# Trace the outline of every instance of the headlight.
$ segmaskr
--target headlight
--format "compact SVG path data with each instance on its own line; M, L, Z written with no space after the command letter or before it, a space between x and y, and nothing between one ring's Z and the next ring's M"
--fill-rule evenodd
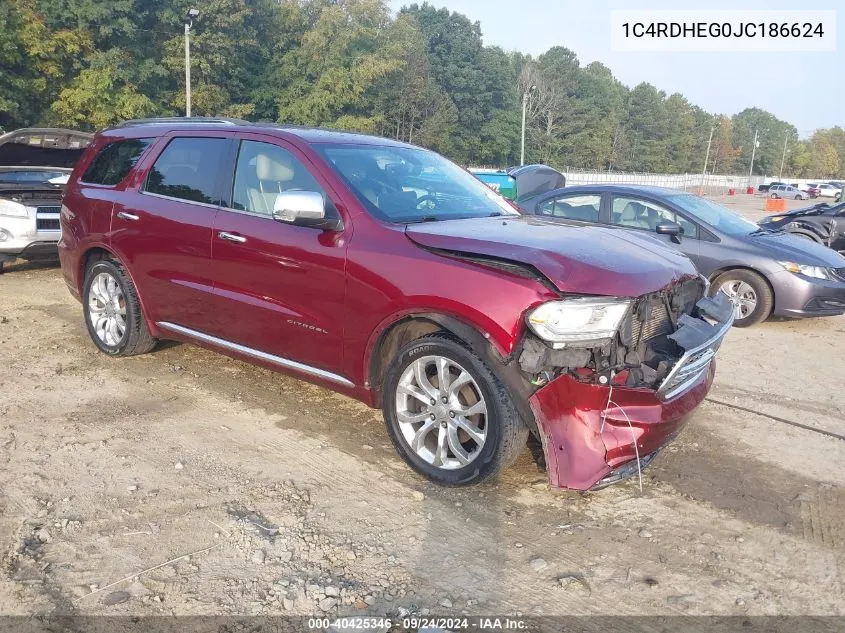
M801 274L813 278L828 280L832 280L834 279L830 271L825 267L800 264L793 262L777 262L790 272L796 274Z
M760 222L762 223L766 223L766 224L780 221L787 217L788 216L772 216L774 217L765 218Z
M612 338L617 332L621 322L631 304L630 300L606 298L577 298L544 303L529 313L527 320L530 327L541 339L561 347L567 343Z
M26 207L19 203L4 199L0 199L0 216L15 217L28 217L28 212Z

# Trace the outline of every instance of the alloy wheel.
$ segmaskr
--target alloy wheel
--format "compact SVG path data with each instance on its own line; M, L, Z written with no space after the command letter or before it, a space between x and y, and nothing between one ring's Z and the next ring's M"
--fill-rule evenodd
M108 346L115 346L119 344L126 331L126 302L124 294L118 281L109 273L101 272L95 277L90 286L88 297L88 305L91 323L95 333L101 342Z
M758 300L757 295L752 286L744 281L738 280L732 280L727 282L721 287L721 291L725 292L734 304L735 308L735 319L740 320L746 318L754 312L757 306Z
M452 470L466 466L478 457L487 438L488 424L487 406L482 392L475 380L466 369L454 361L443 356L430 355L414 360L403 372L398 383L395 396L397 420L403 439L414 453L428 464L441 469Z

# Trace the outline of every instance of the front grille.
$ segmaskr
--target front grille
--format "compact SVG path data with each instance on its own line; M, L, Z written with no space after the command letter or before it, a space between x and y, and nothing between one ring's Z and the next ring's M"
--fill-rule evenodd
M61 208L58 206L40 206L36 208L36 229L39 231L60 231L60 224L59 217Z

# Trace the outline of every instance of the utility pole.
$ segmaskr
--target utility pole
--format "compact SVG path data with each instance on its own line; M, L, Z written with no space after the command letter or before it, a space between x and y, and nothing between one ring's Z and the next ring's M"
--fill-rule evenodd
M526 125L526 115L529 96L530 92L537 88L534 84L523 93L522 108L521 146L520 165L525 165L525 147Z
M189 9L185 17L184 34L185 65L186 117L191 117L191 73L190 50L190 30L192 26L193 20L199 16L199 11L196 9Z
M787 145L789 137L789 132L787 132L785 136L784 146L783 150L782 159L779 175L779 180L783 179L782 178L783 171L785 160L785 156L787 148Z
M712 140L715 128L715 126L711 126L704 164L701 181L701 189L703 194L706 172L707 165L709 160L709 155L711 147Z
M751 182L752 177L754 160L756 152L758 135L758 131L759 130L755 129L754 141L752 147L752 154L750 167L749 172L749 177L748 184L750 188Z

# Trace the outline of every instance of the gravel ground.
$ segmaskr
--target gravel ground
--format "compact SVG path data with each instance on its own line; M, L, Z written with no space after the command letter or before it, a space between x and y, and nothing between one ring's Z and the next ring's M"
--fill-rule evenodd
M188 345L163 344L150 355L114 360L97 352L84 330L80 306L69 296L57 268L17 264L0 281L0 614L152 615L468 613L692 615L845 615L845 441L845 404L842 387L845 317L802 321L771 321L749 330L733 330L722 349L715 388L681 436L645 471L642 493L634 481L589 494L550 490L528 451L498 481L468 489L439 489L413 474L393 452L379 413L332 392ZM737 196L724 201L752 218L761 216L762 198Z

